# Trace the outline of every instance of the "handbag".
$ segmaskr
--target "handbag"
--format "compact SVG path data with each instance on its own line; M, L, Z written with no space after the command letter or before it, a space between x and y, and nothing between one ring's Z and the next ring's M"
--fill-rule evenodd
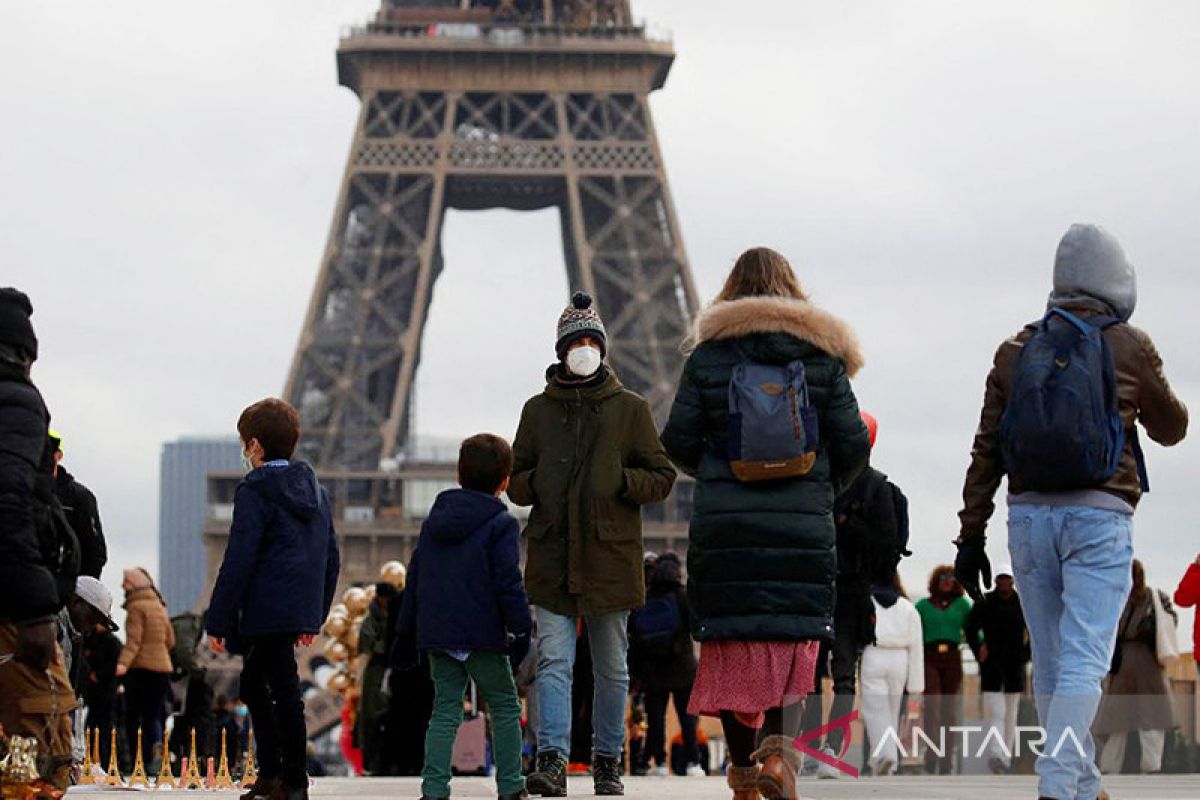
M1150 590L1153 605L1155 622L1155 650L1158 661L1163 667L1169 666L1180 654L1174 617L1166 611L1159 592L1155 589Z

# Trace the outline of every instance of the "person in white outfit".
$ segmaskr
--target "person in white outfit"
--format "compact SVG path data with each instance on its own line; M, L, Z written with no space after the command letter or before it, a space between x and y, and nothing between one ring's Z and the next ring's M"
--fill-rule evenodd
M898 722L904 693L917 695L924 691L924 650L921 618L914 605L907 597L897 573L892 586L874 587L872 595L876 615L875 628L876 643L865 648L861 665L861 708L872 752L868 763L876 776L894 773L899 763Z

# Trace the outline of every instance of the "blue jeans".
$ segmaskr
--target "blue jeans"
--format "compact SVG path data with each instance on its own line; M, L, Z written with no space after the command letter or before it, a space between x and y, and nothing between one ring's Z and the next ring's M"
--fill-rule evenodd
M1118 622L1131 587L1132 516L1124 513L1084 507L1012 505L1009 514L1009 549L1032 646L1034 695L1041 724L1047 734L1035 767L1039 776L1039 795L1057 800L1092 800L1099 795L1101 776L1095 764L1095 747L1090 730L1101 696L1100 682L1110 669Z
M538 724L537 739L539 753L554 751L565 757L569 755L572 717L571 691L576 649L576 618L556 614L537 607L536 614L538 633L538 666L535 680ZM619 758L624 751L625 713L629 683L627 623L630 612L624 611L584 617L590 641L595 686L593 708L593 752L597 755Z

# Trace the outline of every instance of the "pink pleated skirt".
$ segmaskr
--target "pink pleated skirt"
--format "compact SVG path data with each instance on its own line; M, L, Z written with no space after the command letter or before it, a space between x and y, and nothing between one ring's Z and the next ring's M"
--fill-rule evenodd
M819 648L818 641L782 642L715 641L702 643L698 669L688 708L690 715L719 716L722 711L734 712L742 724L757 729L763 724L765 712L770 709L799 703L812 691Z

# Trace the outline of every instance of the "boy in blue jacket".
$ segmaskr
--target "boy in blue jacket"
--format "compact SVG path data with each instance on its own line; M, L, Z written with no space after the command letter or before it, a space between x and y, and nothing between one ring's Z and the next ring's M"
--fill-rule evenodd
M491 714L499 800L527 798L521 767L522 735L520 725L521 710L509 658L519 664L529 649L532 621L519 567L519 524L498 498L507 490L513 464L513 450L502 437L481 433L462 442L458 463L458 479L462 488L441 492L424 524L408 572L408 583L398 628L401 639L415 638L416 649L428 653L435 686L435 703L427 734L422 790L424 800L436 800L450 797L452 749L463 714L463 699L468 680L473 680L487 701Z
M272 397L245 408L237 422L244 466L251 470L236 490L231 531L206 618L206 630L214 652L234 651L244 655L240 687L253 724L260 772L257 781L243 797L249 800L307 800L306 727L294 647L310 645L328 614L338 579L339 555L328 496L308 463L290 460L300 434L300 416L290 404Z

